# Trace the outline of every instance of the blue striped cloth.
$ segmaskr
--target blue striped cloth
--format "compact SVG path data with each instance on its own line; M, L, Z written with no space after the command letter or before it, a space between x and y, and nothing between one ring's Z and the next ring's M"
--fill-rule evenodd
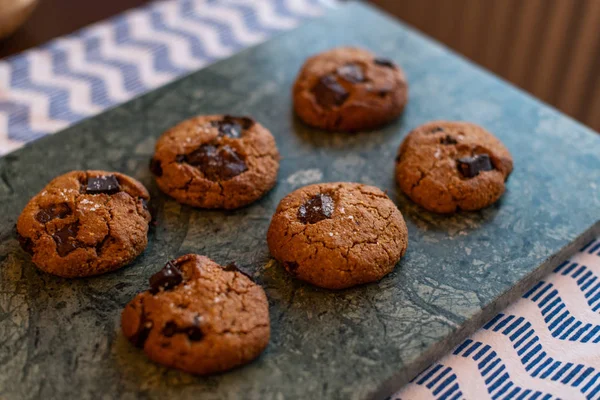
M308 18L321 15L336 0L167 0L152 3L147 6L129 11L110 19L16 56L0 61L0 156L15 149L27 142L58 131L70 125L160 86L181 76L267 39L275 33L293 28Z
M528 290L519 301L497 315L475 334L455 348L453 352L426 369L391 399L600 399L600 238L587 244L574 256L560 264L551 274Z
M336 0L166 0L133 10L16 56L0 61L0 154L8 153L27 142L52 133L171 81L189 72L267 39L275 33L293 28L305 20L322 14ZM393 398L398 399L600 399L600 240L594 240L526 293L520 300L498 315L451 353L425 370Z

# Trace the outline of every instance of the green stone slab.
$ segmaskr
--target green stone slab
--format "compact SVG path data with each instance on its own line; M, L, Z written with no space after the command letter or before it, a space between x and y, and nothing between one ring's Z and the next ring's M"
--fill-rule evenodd
M409 29L361 4L351 4L266 44L247 51L0 159L0 398L5 399L165 399L351 399L382 398L403 385L429 363L450 349L556 265L559 259L600 232L600 136ZM252 364L224 374L200 378L157 366L125 341L118 328L121 309L138 292L147 289L147 279L168 260L189 252L204 254L221 263L235 261L253 271L257 282L265 288L270 302L272 339L265 353ZM292 279L270 258L264 237L272 214L282 196L307 183L341 180L365 182L386 189L406 217L410 236L409 251L394 272L377 283L338 292L317 289ZM129 267L91 279L64 280L39 272L18 245L12 229L22 208L52 177L74 169L118 170L138 178L151 190L158 220L145 253ZM237 212L203 211L179 205L159 192L147 168L156 138L167 128L188 117L203 113L240 113L252 115L273 131L283 157L278 185L262 200ZM400 194L394 182L393 167L396 148L410 129L431 119L467 120L482 124L501 138L514 155L515 169L501 202L481 212L442 217L423 211ZM289 89L303 60L313 53L342 44L362 45L403 65L410 83L410 102L402 119L381 130L351 135L326 133L306 128L293 117Z

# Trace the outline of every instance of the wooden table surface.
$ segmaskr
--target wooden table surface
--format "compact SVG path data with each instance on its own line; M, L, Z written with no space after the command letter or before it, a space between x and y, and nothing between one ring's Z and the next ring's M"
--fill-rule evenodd
M93 23L104 19L130 8L138 6L149 2L149 0L104 0L100 1L64 0L40 0L40 3L28 21L18 30L12 36L0 41L0 59L46 42L56 37L67 34Z

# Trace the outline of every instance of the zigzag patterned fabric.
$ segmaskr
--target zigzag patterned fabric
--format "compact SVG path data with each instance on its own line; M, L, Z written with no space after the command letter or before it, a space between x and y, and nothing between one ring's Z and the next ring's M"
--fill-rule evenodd
M275 33L293 28L306 19L320 15L338 0L165 0L126 12L110 19L16 56L0 61L0 155L10 152L27 142L58 131L72 124L162 85L203 66L267 39Z
M171 81L182 75L267 39L275 33L293 28L306 19L320 15L337 0L167 0L129 11L111 19L0 62L0 155L10 152L27 142L54 132ZM563 263L549 277L537 284L516 303L495 317L471 338L465 341L450 354L425 370L392 399L600 399L600 239L591 242L570 260Z
M515 303L491 320L473 336L462 343L449 355L425 370L400 392L389 398L393 400L494 399L600 399L600 238L589 243L570 259L562 263L547 277L536 284Z

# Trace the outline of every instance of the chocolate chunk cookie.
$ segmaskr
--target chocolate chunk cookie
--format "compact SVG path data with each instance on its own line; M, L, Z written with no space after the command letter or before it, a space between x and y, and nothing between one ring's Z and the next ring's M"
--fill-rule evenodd
M274 138L268 130L251 118L217 115L201 116L184 121L163 134L157 142L155 154L150 163L150 167L160 189L181 203L202 208L217 208L232 209L241 207L259 199L275 185L279 166L279 155Z
M406 251L408 240L407 229L401 213L387 196L382 191L375 187L354 183L326 183L306 186L293 192L282 199L272 219L267 235L268 246L273 257L280 261L289 273L301 279L321 287L333 289L341 289L368 282L377 281L390 272Z
M137 295L123 310L121 322L124 335L135 345L143 349L149 358L158 363L194 374L208 374L224 371L247 363L259 356L268 344L270 333L268 302L264 290L233 266L222 267L206 257L190 254L167 263L164 268L150 278L150 289Z
M488 206L497 201L505 190L505 183L513 168L513 160L507 148L493 135L478 125L465 122L436 121L422 125L410 132L400 147L396 163L396 178L403 192L415 202L428 210L439 213L450 213L460 210L477 210Z
M392 121L401 114L407 102L408 90L406 79L402 69L391 60L377 57L368 51L357 48L344 47L326 51L308 59L302 68L296 80L293 90L294 109L297 114L306 124L327 130L338 131L356 131L374 129Z
M37 267L46 272L63 277L81 277L95 275L115 270L133 261L146 248L148 227L151 217L147 207L149 195L146 189L141 183L130 177L116 172L96 171L73 171L54 179L39 193L31 199L20 215L17 224L18 237L23 249L31 254Z

